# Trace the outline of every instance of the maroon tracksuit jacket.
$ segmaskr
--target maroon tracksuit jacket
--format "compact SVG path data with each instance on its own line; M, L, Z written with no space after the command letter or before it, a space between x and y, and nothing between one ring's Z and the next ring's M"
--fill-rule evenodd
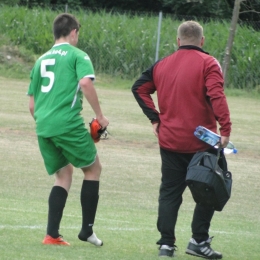
M200 48L193 46L181 46L176 52L158 61L151 67L142 73L141 77L135 82L132 88L133 93L144 113L153 123L160 122L159 129L159 144L161 148L172 151L182 153L192 153L205 150L209 148L209 146L195 137L194 134L195 128L200 125L205 127L217 133L217 120L220 127L220 134L224 136L230 136L231 128L230 115L223 87L223 75L218 61ZM159 105L155 104L151 96L156 91Z

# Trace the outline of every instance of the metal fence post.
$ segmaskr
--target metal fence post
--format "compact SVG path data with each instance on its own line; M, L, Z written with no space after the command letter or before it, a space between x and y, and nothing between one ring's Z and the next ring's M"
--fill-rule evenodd
M160 37L161 27L162 15L162 11L160 11L159 14L158 28L157 37L156 51L155 58L155 63L158 59L159 53Z

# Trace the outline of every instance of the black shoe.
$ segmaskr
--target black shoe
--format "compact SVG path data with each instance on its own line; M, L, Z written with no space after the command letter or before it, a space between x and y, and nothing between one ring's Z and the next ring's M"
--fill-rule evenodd
M167 245L161 245L159 248L159 257L174 257L174 251L176 251L176 247L175 245L172 247L171 247Z
M222 259L222 254L218 252L213 250L210 246L210 244L212 240L213 236L206 241L199 243L198 243L192 238L189 243L186 250L186 254L189 254L194 256L201 257L207 259Z

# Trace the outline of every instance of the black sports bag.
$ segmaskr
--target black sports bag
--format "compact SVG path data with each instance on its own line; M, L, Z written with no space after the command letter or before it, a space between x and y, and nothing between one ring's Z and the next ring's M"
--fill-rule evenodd
M186 182L192 194L194 201L197 203L213 209L217 211L221 211L229 199L231 195L232 181L232 174L227 169L227 163L223 151L220 147L219 149L211 149L205 152L197 152L193 157L188 166L188 169L186 177Z

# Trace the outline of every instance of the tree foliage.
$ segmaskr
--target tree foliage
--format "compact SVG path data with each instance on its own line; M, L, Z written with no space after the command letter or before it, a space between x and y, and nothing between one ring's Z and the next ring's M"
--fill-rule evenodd
M57 5L61 6L66 4L70 6L70 9L81 7L91 9L104 9L108 10L121 11L156 12L160 11L177 15L196 17L214 18L219 19L229 19L231 18L235 0L216 0L212 1L206 0L148 0L144 1L136 0L0 0L3 3L11 5L16 4L26 5L30 7L38 5L39 6ZM242 20L255 21L260 21L260 0L247 0L242 2L241 7L241 13L239 18Z
M210 1L196 0L197 1L188 0L184 1L180 0L163 0L163 6L166 10L167 11L180 15L188 15L204 17L208 17L212 18L219 17L219 18L230 17L230 16L232 12L232 7L227 1L223 0Z

